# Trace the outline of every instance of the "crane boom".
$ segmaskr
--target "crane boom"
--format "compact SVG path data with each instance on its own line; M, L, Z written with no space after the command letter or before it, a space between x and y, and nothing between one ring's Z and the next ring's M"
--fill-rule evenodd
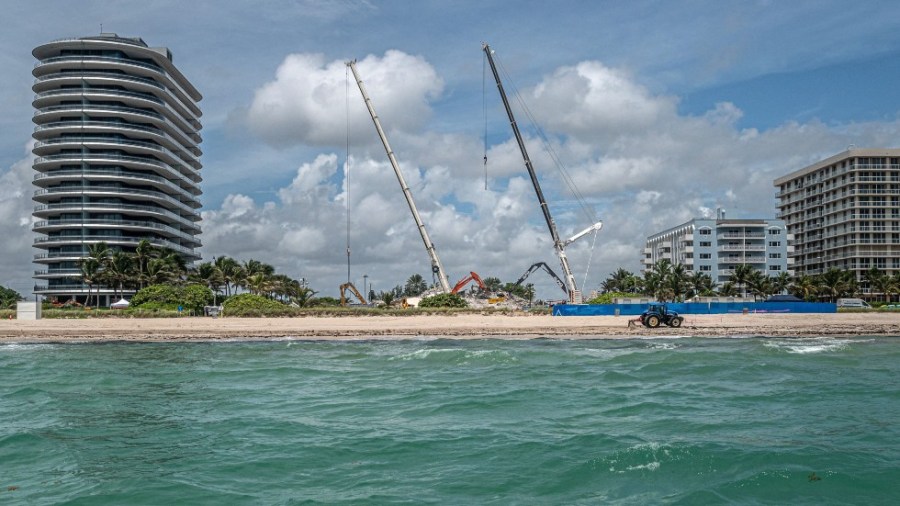
M538 198L543 215L551 234L555 249L561 263L570 302L580 303L580 297L577 297L577 286L564 249L565 244L560 238L555 224L550 213L548 205L542 191L534 169L505 92L488 43L483 43L483 50L487 57L515 137L524 160L525 165Z
M443 293L450 293L451 289L443 267L438 256L434 245L430 239L415 204L411 193L402 173L370 99L357 70L355 60L346 62L354 76L364 100L366 106L397 178L399 182L409 207L431 260L433 273L438 275L439 280Z

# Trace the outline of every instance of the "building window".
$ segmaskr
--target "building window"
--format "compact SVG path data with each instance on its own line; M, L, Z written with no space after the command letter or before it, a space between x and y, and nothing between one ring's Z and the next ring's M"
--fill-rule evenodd
M779 229L769 229L768 232L771 235L779 235L781 234L781 230Z
M700 259L711 259L711 254L709 253L700 253L699 256Z
M699 234L702 235L711 235L711 229L705 228L699 230Z
M781 270L781 266L779 265L770 265L769 268L770 271L779 271Z
M709 241L701 241L699 244L700 247L711 247L711 242Z
M780 247L781 244L780 241L771 241L768 243L769 247Z
M769 259L770 258L776 259L781 258L781 253L770 253L769 255Z
M702 265L698 267L700 271L711 271L711 266L707 265Z

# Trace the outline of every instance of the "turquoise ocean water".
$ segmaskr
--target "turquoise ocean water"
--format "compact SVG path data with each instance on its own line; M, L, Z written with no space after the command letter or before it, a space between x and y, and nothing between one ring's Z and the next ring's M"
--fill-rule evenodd
M680 338L608 340L438 340L343 342L302 341L152 344L136 343L0 345L0 504L386 504L900 504L900 338L740 339Z

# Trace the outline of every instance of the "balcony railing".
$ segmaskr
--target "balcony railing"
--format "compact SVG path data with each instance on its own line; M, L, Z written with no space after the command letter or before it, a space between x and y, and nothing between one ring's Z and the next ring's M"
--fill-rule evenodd
M161 192L115 188L111 187L72 186L72 187L49 188L35 191L33 195L37 197L46 195L51 196L84 195L113 195L141 196L154 201L163 201L171 204L189 213L193 213L195 208L199 208L200 204L196 201L190 202L190 206Z
M161 248L167 248L183 254L189 257L199 257L192 248L187 248L170 241L156 237L151 236L147 237L123 236L91 235L87 236L77 235L71 236L41 237L36 238L33 244L36 247L58 243L63 244L94 243L105 242L109 244L113 244L136 245L143 240L147 240L151 245Z
M69 129L75 131L82 131L86 129L107 129L111 131L133 131L150 133L170 143L170 145L185 149L190 154L186 155L195 157L200 156L201 150L196 146L192 140L179 130L176 132L183 136L181 140L176 140L167 132L154 126L141 125L127 122L107 121L96 120L68 121L60 121L44 123L36 126L34 130L35 133L59 129Z
M51 220L39 221L34 224L33 230L40 233L42 229L53 227L59 228L74 227L105 226L110 226L121 228L149 229L161 231L171 236L180 238L186 241L197 243L199 248L200 240L195 236L166 225L145 221L121 220L93 219L79 220Z
M61 213L67 211L75 212L90 211L110 211L114 212L131 211L147 213L164 216L178 222L187 230L194 231L199 234L201 229L196 222L200 220L200 216L193 212L189 214L189 217L196 218L196 221L189 220L182 216L160 207L112 203L78 203L52 204L36 205L33 210L35 214L47 211L55 211Z

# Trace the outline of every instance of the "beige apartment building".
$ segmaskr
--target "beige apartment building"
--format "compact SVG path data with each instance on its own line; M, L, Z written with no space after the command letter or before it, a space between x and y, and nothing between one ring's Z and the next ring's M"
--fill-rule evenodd
M855 274L863 293L869 293L863 274L873 266L888 272L900 271L900 149L851 149L776 179L779 217L784 220L788 233L794 235L793 270L798 274L816 275L833 268L850 271Z

